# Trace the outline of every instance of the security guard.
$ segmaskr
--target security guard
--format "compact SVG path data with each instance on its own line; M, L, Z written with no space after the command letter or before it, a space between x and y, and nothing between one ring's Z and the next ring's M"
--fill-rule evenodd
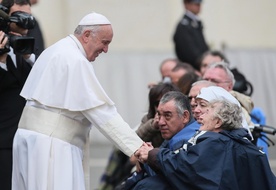
M173 38L175 46L175 52L178 59L184 62L191 64L195 69L199 70L199 65L197 64L197 60L205 51L210 50L204 38L203 31L203 27L198 15L200 11L201 5L202 0L183 0L184 5L186 11L182 20L178 24Z

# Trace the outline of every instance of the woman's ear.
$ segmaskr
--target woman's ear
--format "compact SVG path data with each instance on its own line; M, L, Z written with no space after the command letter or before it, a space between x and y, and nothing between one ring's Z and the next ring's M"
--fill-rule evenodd
M221 119L217 118L216 117L215 129L217 129L221 127L222 126L222 122Z

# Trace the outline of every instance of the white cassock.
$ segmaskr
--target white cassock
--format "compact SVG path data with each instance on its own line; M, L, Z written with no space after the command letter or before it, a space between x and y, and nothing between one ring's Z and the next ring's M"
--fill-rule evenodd
M12 190L89 190L89 186L87 182L90 175L84 176L84 170L89 170L89 164L86 166L83 161L87 153L87 138L92 125L98 128L113 144L118 146L126 155L130 156L141 146L143 142L121 117L118 113L114 104L105 93L95 75L92 64L86 59L86 55L82 46L78 40L71 34L45 50L40 56L32 69L20 95L28 100L20 121L19 126L14 138L13 151L13 165Z

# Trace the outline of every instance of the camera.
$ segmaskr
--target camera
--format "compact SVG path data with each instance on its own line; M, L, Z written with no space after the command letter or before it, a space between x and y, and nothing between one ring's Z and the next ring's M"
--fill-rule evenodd
M25 12L19 11L13 12L10 17L7 13L8 9L7 8L1 5L0 6L0 30L1 30L6 33L6 35L8 38L8 42L4 48L5 49L0 49L0 55L4 54L10 51L10 47L12 47L14 51L15 54L30 54L34 52L34 43L35 39L32 37L22 36L18 36L9 34L10 30L10 26L9 28L10 23L14 23L18 26L25 29L31 29L35 27L36 22L33 16Z

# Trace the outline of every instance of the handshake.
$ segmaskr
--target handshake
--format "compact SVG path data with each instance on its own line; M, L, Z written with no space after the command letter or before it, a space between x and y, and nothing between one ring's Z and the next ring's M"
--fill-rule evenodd
M150 150L154 149L154 148L150 142L144 142L140 148L134 153L134 155L138 160L138 161L142 163L146 163L148 159L148 155Z

